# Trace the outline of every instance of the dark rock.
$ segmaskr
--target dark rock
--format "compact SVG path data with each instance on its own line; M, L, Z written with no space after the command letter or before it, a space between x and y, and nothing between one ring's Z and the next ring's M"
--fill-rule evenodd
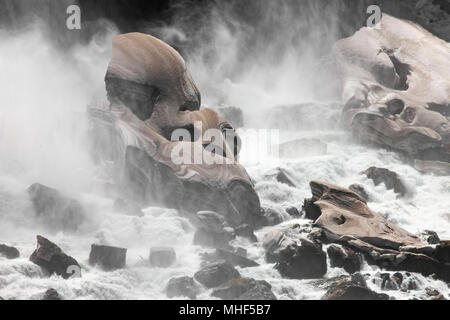
M284 277L296 279L301 279L320 278L327 272L326 254L322 249L320 245L304 238L292 239L280 231L271 231L264 238L263 246L266 251L266 260L270 263L276 263L276 267L280 274Z
M89 258L89 263L92 265L98 265L102 268L106 270L114 270L124 268L126 264L126 257L127 249L123 248L114 247L101 245L92 244L90 253Z
M289 175L284 169L280 168L278 168L277 171L276 180L279 182L295 188L296 186L292 179Z
M2 301L6 300L4 298L0 296L0 301L4 300Z
M137 205L120 198L119 198L115 200L114 205L114 211L126 214L127 215L141 217L145 216L141 208Z
M184 276L170 279L166 289L166 293L169 298L178 297L185 297L189 298L193 300L196 299L199 289L192 277Z
M55 289L51 288L45 292L43 297L42 300L62 300L61 296L59 294Z
M440 293L439 291L433 288L429 287L427 287L426 289L425 287L426 294L431 297L434 297L439 295Z
M56 274L63 277L65 280L73 276L81 275L81 269L77 261L73 258L65 254L58 246L47 239L41 236L37 236L37 248L30 257L30 261L34 263L42 268L50 274Z
M0 244L0 256L3 256L7 258L8 259L15 259L19 257L20 255L18 249L2 244Z
M306 212L305 213L305 218L308 219L315 221L316 220L320 217L321 213L321 212L320 208L316 205L315 205L313 200L311 199L305 199L303 204L302 211Z
M252 227L246 223L235 228L235 232L236 236L240 236L248 239L252 242L257 242L257 238Z
M199 211L197 215L199 227L194 236L194 244L199 245L216 248L230 248L229 242L235 238L235 233L233 228L229 227L223 216L215 212L211 211Z
M347 272L351 274L361 270L361 266L362 256L350 248L332 244L327 248L327 253L330 259L330 263L331 267L337 267L344 268Z
M354 192L361 196L363 198L367 201L369 200L369 196L365 189L362 185L358 184L353 184L349 186L349 189Z
M293 206L291 206L286 208L286 211L291 217L295 218L299 218L301 215L300 211L295 207Z
M444 263L450 263L450 240L445 240L439 242L436 247L436 259Z
M231 251L217 248L219 249L216 249L216 256L220 259L224 260L230 263L234 266L238 266L243 268L248 267L254 267L260 265L254 261L247 258Z
M234 240L235 236L234 232L230 231L226 231L219 233L210 232L203 229L198 229L194 235L194 244L203 246L207 247L218 248L230 248L229 241Z
M366 283L357 282L351 279L347 278L346 279L339 281L331 286L328 290L326 294L322 298L322 300L389 300L389 296L385 294L376 293L367 287Z
M55 189L37 183L30 186L27 191L32 202L37 217L43 220L44 223L51 228L60 229L67 231L77 230L83 221L86 215L84 210L80 203L63 195Z
M232 279L213 291L212 296L218 297L224 300L277 300L271 289L271 285L265 281L257 280L249 278L240 278L238 279Z
M381 285L381 289L384 290L399 290L400 288L400 286L398 282L388 273L384 273L382 274L381 275L382 282Z
M384 183L387 189L390 190L392 189L395 192L403 196L408 192L406 188L400 179L397 173L384 168L370 167L370 168L360 174L365 174L368 178L374 181L375 185L380 185L378 184Z
M208 288L216 287L232 279L240 278L239 272L229 262L223 261L212 263L202 268L202 269L195 273L194 278L203 285Z
M244 127L244 117L243 112L240 108L232 106L221 106L214 109L225 119L230 122L232 126L236 129Z
M151 266L156 267L165 268L169 267L175 263L176 261L176 253L174 249L169 247L153 247L155 248L151 248L149 260L150 259Z
M438 244L440 241L440 239L437 233L433 231L428 230L424 230L421 234L426 242L430 244Z
M404 278L404 276L399 272L397 272L393 274L392 277L391 277L394 282L400 287L402 285Z
M173 166L180 170L182 169L169 161L155 160L145 150L134 147L128 146L125 153L124 166L124 176L122 180L123 187L127 193L126 197L144 206L149 205L171 208L191 213L207 210L221 213L231 227L243 224L254 225L254 221L260 214L260 201L252 183L244 168L238 164L224 166L220 165L225 173L222 177L212 176L213 180L207 178L198 180L187 177L182 177L174 171ZM202 165L191 165L190 168L201 176L203 175Z
M262 215L262 219L259 223L258 227L273 226L277 225L283 222L283 218L281 214L277 211L271 208L263 207L261 211Z

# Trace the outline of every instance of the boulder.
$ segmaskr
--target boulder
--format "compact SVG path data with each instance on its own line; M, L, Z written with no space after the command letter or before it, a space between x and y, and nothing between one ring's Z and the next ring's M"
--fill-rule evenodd
M414 167L419 171L423 173L429 174L430 173L439 176L449 176L450 174L450 163L448 162L436 161L430 161L420 160L416 159L414 163Z
M299 139L292 141L286 142L278 145L278 154L280 158L289 158L287 159L306 157L325 155L327 154L327 144L315 138L310 139Z
M293 218L299 218L301 215L300 211L294 206L290 206L285 209L288 214Z
M296 185L293 180L288 173L284 169L280 168L277 169L276 177L275 177L278 182L285 184L291 187L296 187Z
M446 281L450 278L450 258L448 242L442 241L436 245L424 245L419 238L391 223L368 208L363 198L350 190L327 183L313 180L310 184L313 196L311 200L320 210L320 217L314 222L315 226L323 229L326 241L341 244L363 254L368 263L393 271L402 271L417 272L427 276L434 274L439 278Z
M322 300L390 300L388 295L375 292L367 287L364 283L360 283L353 281L349 278L339 281L330 287L326 293L322 298Z
M68 279L73 276L81 275L81 268L78 263L73 257L69 256L62 251L58 246L47 239L43 237L38 235L37 238L37 248L30 257L30 261L39 266L51 275L56 274L64 278L64 279Z
M349 190L350 190L356 193L362 197L366 202L370 199L369 198L368 194L363 186L359 184L353 184L349 186Z
M266 260L270 263L276 263L275 267L283 277L297 279L303 279L320 278L326 273L327 269L326 254L322 249L320 245L299 236L295 238L281 231L277 230L268 233L264 238L263 246L266 251Z
M49 288L44 294L42 298L42 300L51 300L55 301L58 300L62 300L62 298L56 290L52 288Z
M120 198L119 198L115 200L114 205L114 211L122 213L131 216L143 217L145 215L144 214L141 208L137 205L133 203Z
M236 235L234 229L230 227L222 215L212 211L201 211L197 213L198 228L194 236L194 244L208 247L219 248L230 248L229 241L233 240Z
M169 298L180 297L186 297L193 300L196 299L199 289L192 277L182 276L183 277L178 277L170 279L166 288L166 293Z
M233 279L229 281L217 288L213 290L212 296L220 298L224 300L276 300L276 296L274 295L271 289L271 285L267 282L263 280L257 280L249 278L239 278L237 279Z
M248 239L252 242L257 242L257 238L252 227L246 223L235 228L235 232L236 236L240 236Z
M433 231L429 230L425 230L421 232L421 237L429 244L438 244L440 241L440 239L437 233Z
M408 192L406 188L400 179L397 173L384 168L371 167L360 174L365 174L368 178L374 181L375 185L380 185L378 184L384 183L387 189L390 190L392 189L395 192L403 196Z
M258 222L257 227L274 226L279 224L283 222L283 218L281 213L274 209L266 207L262 207L261 214L262 219Z
M35 183L27 189L28 194L32 202L35 213L38 219L42 220L45 225L53 229L67 231L73 231L78 229L78 228L84 220L86 215L84 209L78 201L67 197L59 192L58 190L45 186L41 184Z
M174 249L170 247L155 247L150 249L150 255L149 259L152 266L155 267L163 268L167 268L173 265L176 261L176 253Z
M3 256L7 258L8 259L15 259L19 257L20 255L18 249L2 244L0 244L0 256Z
M219 286L224 283L232 279L240 278L239 272L228 262L222 260L222 261L215 262L207 265L197 272L195 274L193 278L203 285L208 288L213 288Z
M238 266L242 268L259 266L257 265L260 265L254 261L249 259L242 255L238 254L238 252L233 252L228 250L217 248L215 254L218 260L224 260L230 263L234 266Z
M316 205L312 199L305 199L302 208L302 210L305 214L305 218L308 219L315 221L316 220L320 217L321 213L321 212L320 208Z
M89 258L89 263L92 265L98 265L105 270L114 270L124 268L126 264L126 257L127 249L123 248L101 245L92 244L90 253Z
M342 268L346 271L351 274L360 271L362 262L362 256L358 253L351 249L347 247L333 244L327 248L327 254L330 259L330 263L331 267L337 267Z
M450 67L450 57L449 44L412 22L391 16L384 11L387 1L383 1L383 13L375 31L371 26L363 27L350 37L339 40L334 47L334 55L338 72L344 105L341 122L360 140L398 151L414 159L433 161L450 162L450 155L448 147L450 140L448 110L450 103L450 79L448 71ZM425 12L439 12L439 9L423 10L434 6L429 1L419 1L416 10L428 25L428 19L423 16ZM400 188L397 192L402 193L406 191ZM408 1L412 6L415 1Z

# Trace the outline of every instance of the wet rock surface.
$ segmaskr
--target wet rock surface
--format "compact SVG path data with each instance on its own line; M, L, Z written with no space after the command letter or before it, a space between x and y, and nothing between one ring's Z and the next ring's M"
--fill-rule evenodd
M58 246L47 239L41 236L37 236L37 248L30 257L30 261L39 266L51 275L56 274L60 276L65 279L69 279L70 277L80 275L81 273L81 268L78 263L73 257L69 256L62 251Z
M166 288L166 293L169 298L182 297L186 297L193 300L196 299L197 295L200 290L198 286L192 277L185 276L181 277L178 277L170 279Z
M280 273L284 277L296 279L301 279L320 278L327 272L326 254L322 249L320 245L302 237L295 237L278 230L268 233L264 238L263 246L266 251L266 260L270 263L276 263L275 267Z
M217 288L213 290L212 296L218 297L224 300L277 300L271 289L271 285L267 282L263 280L257 280L249 278L240 278L238 279L233 279L229 281Z
M278 168L277 171L275 179L279 182L295 188L296 186L295 182L294 182L292 177L290 177L289 173L285 170L281 168Z
M351 274L360 271L362 262L362 256L358 253L351 249L350 248L333 244L327 248L327 253L330 260L331 267L338 267L342 268L346 271Z
M63 300L59 293L55 290L55 289L51 288L44 293L42 300L48 300L52 301Z
M149 256L150 264L154 267L167 268L175 264L176 260L176 253L174 249L170 247L153 247L155 248L151 248L150 253L150 258Z
M367 287L365 280L360 276L359 278L354 276L344 278L331 285L331 286L326 293L322 298L322 300L389 300L389 296L385 294L376 292Z
M35 213L38 219L42 220L45 225L53 229L58 230L70 231L77 230L78 228L84 220L86 215L85 211L81 204L76 200L69 198L62 194L57 190L38 183L35 183L27 189L28 194L32 202Z
M9 246L2 244L0 244L0 257L2 256L7 258L8 259L15 259L19 257L20 255L20 253L18 249L14 247Z
M392 190L402 196L406 195L407 191L406 187L405 187L397 173L387 169L383 168L372 167L362 172L365 175L370 179L374 181L375 185L379 185L383 182L388 190Z
M123 248L101 245L92 244L90 253L89 258L89 263L94 266L98 265L105 270L114 270L124 268L126 264L126 257L127 249Z
M223 261L219 261L207 265L197 272L195 274L193 278L203 285L208 288L213 288L219 286L224 283L228 281L233 279L240 278L240 274L229 262Z
M358 184L354 184L350 185L349 188L347 188L361 196L364 200L368 201L369 200L369 196L363 185Z

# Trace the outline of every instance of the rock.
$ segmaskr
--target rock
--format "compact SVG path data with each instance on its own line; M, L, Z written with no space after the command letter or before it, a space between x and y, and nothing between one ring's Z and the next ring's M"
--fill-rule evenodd
M230 263L234 266L238 266L243 268L250 267L254 267L260 265L254 261L249 259L244 256L238 254L231 251L217 248L215 254L219 260L220 259L221 259L226 261Z
M193 277L184 276L182 277L172 278L170 279L166 288L166 293L169 298L180 297L185 297L189 298L193 300L196 299L199 289L195 283Z
M369 199L369 197L365 189L362 185L358 184L353 184L349 186L349 190L350 190L356 193L361 196L364 200L368 201Z
M19 257L20 255L18 249L2 244L0 244L0 256L3 256L7 258L8 259L15 259Z
M62 300L61 296L59 294L55 289L51 288L44 293L42 300Z
M327 144L322 142L318 139L313 138L311 139L300 139L283 143L278 146L278 154L280 158L296 158L316 156L325 155L327 154Z
M448 128L450 124L447 114L450 98L447 94L450 89L449 75L447 71L450 67L450 55L448 44L414 23L386 14L385 5L388 1L383 1L383 13L375 34L370 26L361 28L353 36L339 40L333 48L345 105L342 116L342 123L349 129L357 139L401 152L413 159L432 161L450 162L450 155L448 147L450 137ZM423 18L423 14L429 10L415 10ZM398 186L398 193L402 194L407 191ZM431 7L431 1L428 2L427 8ZM419 41L424 46L417 47ZM401 50L397 44L402 43ZM431 10L436 12L436 7Z
M344 270L351 274L360 271L362 258L361 255L349 248L338 245L332 244L327 248L327 253L330 259L330 263L331 267L337 267L344 268Z
M440 295L440 292L439 291L435 289L430 287L426 287L425 290L427 295L431 297L434 297Z
M382 290L399 290L400 288L400 284L388 273L385 273L381 274L381 276L382 280L381 287Z
M222 117L231 123L232 127L236 129L244 127L244 116L243 112L240 108L232 106L222 106L214 108L219 114Z
M209 232L203 229L198 229L194 235L194 244L203 246L207 247L218 248L230 248L229 242L235 238L235 233L231 230L224 230L224 232L220 233Z
M0 296L0 301L4 301L5 299L4 298Z
M350 190L339 187L328 183L317 181L311 181L310 185L313 195L313 203L320 208L320 217L315 221L315 225L325 230L325 233L330 241L336 240L342 237L352 237L363 241L380 248L399 249L400 246L411 245L421 246L420 239L408 232L396 226L368 208L364 199L360 196Z
M119 198L115 200L114 205L114 211L126 214L127 215L141 217L145 216L141 208L137 205L120 198Z
M407 193L407 190L397 174L397 173L384 168L372 167L361 173L364 174L370 179L374 181L375 185L380 185L378 184L384 183L387 189L390 190L392 189L395 192L403 196Z
M309 240L299 237L295 239L291 238L286 234L278 230L267 233L264 239L263 246L266 251L266 260L270 263L276 263L275 267L283 277L295 279L303 279L320 278L327 272L326 254L322 250L321 246Z
M421 232L421 235L428 244L438 244L440 241L440 239L437 233L433 231L427 230L423 230L425 231Z
M224 218L219 214L215 212L211 211L201 211L197 213L197 216L200 222L200 227L205 230L215 233L220 233L224 231L224 229L227 225Z
M73 276L77 276L81 275L81 269L78 263L74 258L69 256L62 251L58 246L47 239L43 237L38 235L37 238L37 248L30 257L30 261L42 268L51 275L56 274L66 279L67 279Z
M216 287L228 281L236 278L240 278L240 274L229 262L223 261L219 261L210 264L202 268L202 269L195 273L194 278L196 280L206 287L211 288Z
M84 220L86 215L84 210L80 203L76 200L68 198L55 189L36 183L28 187L27 191L32 202L36 216L51 228L58 230L69 231L77 230L78 228Z
M310 184L313 195L311 201L321 210L321 215L313 224L317 227L322 228L327 242L342 244L364 255L366 261L370 264L376 265L387 270L416 272L426 276L434 275L438 278L447 281L450 277L450 257L449 242L442 241L436 246L424 246L419 238L396 226L368 208L363 198L352 191L327 183L312 180Z
M277 169L276 180L279 182L287 185L294 188L296 187L296 185L293 181L293 180L289 175L284 169L279 168Z
M283 222L283 218L281 214L282 213L280 213L274 209L266 207L262 207L262 215L263 219L261 220L260 225L259 227L270 226L274 226L279 224Z
M321 212L320 208L316 205L315 205L313 200L311 199L305 199L303 204L302 211L306 212L305 213L305 218L308 219L315 221L316 220L320 217L321 213Z
M252 227L247 224L243 224L235 228L235 232L236 236L240 236L248 239L252 242L257 242L257 238Z
M124 268L126 264L126 257L127 249L123 248L113 247L109 246L92 244L90 253L89 258L89 263L92 265L98 265L102 268L106 270L114 270Z
M414 163L414 167L419 171L423 173L429 173L434 174L440 176L446 176L450 175L450 163L448 162L436 161L430 161L420 160L416 159Z
M213 291L212 296L218 297L224 300L277 300L271 289L271 285L265 281L257 280L249 278L240 278L238 279L232 279Z
M208 247L219 248L230 248L229 241L234 239L236 235L234 229L228 226L224 218L219 214L215 212L211 211L202 211L197 213L199 227L194 236L194 244Z
M356 283L350 280L345 279L332 286L322 298L322 300L389 300L389 296L385 294L376 293L367 287L367 286L360 283Z
M291 217L295 218L299 218L301 215L300 211L295 207L293 206L291 206L286 208L286 211Z
M176 253L174 249L170 247L153 247L155 248L151 248L150 253L150 257L149 257L151 265L154 267L166 268L171 266L172 265L176 262Z

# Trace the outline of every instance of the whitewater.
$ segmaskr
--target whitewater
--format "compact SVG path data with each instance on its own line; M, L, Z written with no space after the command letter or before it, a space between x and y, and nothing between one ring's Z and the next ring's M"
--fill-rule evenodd
M143 217L126 216L115 212L113 208L114 199L106 197L101 186L109 181L103 170L93 164L86 146L88 125L86 107L105 98L103 79L109 57L109 44L114 31L103 38L94 39L89 46L73 48L69 55L64 55L47 43L44 35L30 30L15 38L2 33L4 41L0 46L0 68L2 72L0 98L0 242L19 248L20 259L9 260L0 256L0 296L6 299L39 299L48 288L55 288L64 299L167 299L165 288L170 278L178 276L192 276L201 266L200 254L209 250L193 244L195 227L176 210L154 207L145 208ZM424 230L435 230L442 239L450 239L450 177L423 174L404 162L398 154L378 148L364 146L352 139L351 134L338 128L338 118L323 118L323 110L308 110L304 117L321 124L314 130L279 131L280 142L304 138L316 138L327 144L327 154L309 156L309 149L299 150L300 158L242 162L254 182L262 205L284 213L286 207L295 206L300 209L303 199L311 197L310 180L322 180L346 187L355 183L363 184L370 197L368 206L390 221L416 235ZM273 265L265 262L262 240L267 232L289 226L311 224L306 219L293 219L284 214L285 221L280 225L261 229L256 232L259 242L253 243L238 237L232 244L246 249L250 258L260 264L256 267L236 269L244 276L268 281L278 299L320 299L327 290L316 280L295 280L283 279ZM73 233L55 232L37 223L26 190L35 181L54 187L81 201L89 216L78 232ZM29 261L29 257L36 247L36 235L45 236L79 261L82 268L82 278L63 280L57 276L46 277L40 267ZM88 262L90 248L93 243L127 248L127 268L109 272L90 266ZM387 190L383 184L376 186L360 172L372 166L387 168L398 173L410 192L405 198L398 198L392 190ZM449 289L444 282L414 273L419 288L408 293L400 291L388 291L389 295L398 299L421 298L426 287L433 287L449 298ZM175 249L177 256L176 264L167 269L151 267L148 258L150 247L170 246ZM381 293L380 269L366 264L360 272L369 275L368 287ZM276 167L282 167L292 176L297 187L293 188L275 181ZM345 274L343 269L330 267L328 262L328 270L325 279ZM212 299L210 290L203 289L198 299ZM233 83L236 92L243 92L246 84ZM338 116L341 111L330 103L329 112ZM242 105L245 115L251 117L255 110L248 110ZM245 159L245 139L241 157ZM264 118L266 110L261 110L260 116ZM271 101L277 100L275 91ZM251 125L240 130L251 129Z

